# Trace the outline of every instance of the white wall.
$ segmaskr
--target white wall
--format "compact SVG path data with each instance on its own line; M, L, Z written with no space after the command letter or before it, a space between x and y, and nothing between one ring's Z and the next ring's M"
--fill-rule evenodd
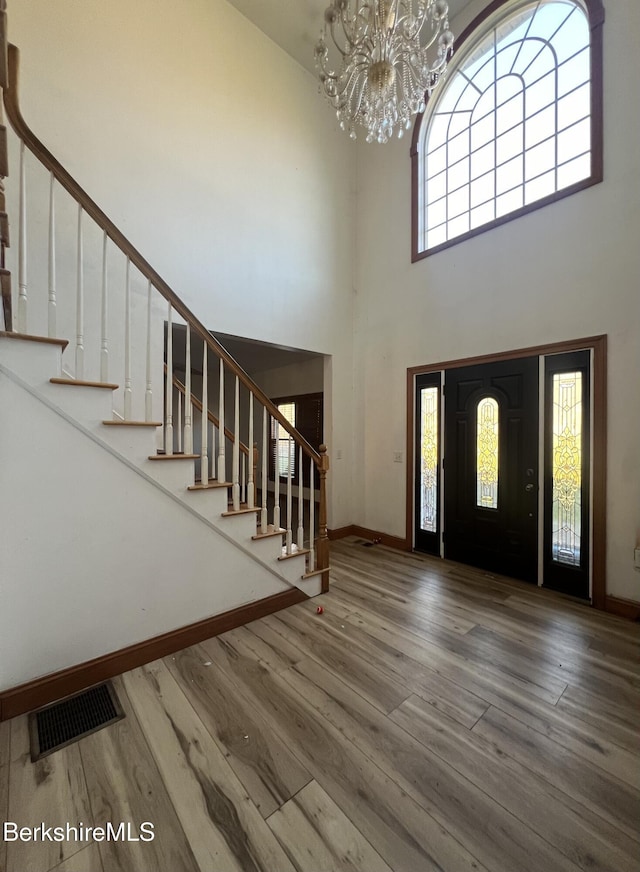
M337 441L347 455L351 444L352 219L355 148L338 130L330 109L320 100L314 78L223 0L135 0L82 0L16 0L9 5L10 38L21 50L21 102L27 123L210 329L333 355L334 390L335 419L329 443ZM350 475L333 483L336 507L331 522L334 527L351 521ZM87 303L87 320L97 314L95 304Z
M355 523L402 537L405 531L405 464L393 463L393 451L405 451L406 367L605 333L609 335L609 391L607 537L607 589L613 595L640 601L640 574L633 571L633 549L640 534L640 478L638 462L640 439L640 406L637 399L640 374L640 182L640 117L622 83L640 78L640 7L635 0L607 4L604 32L605 182L412 265L410 261L410 159L407 139L381 147L358 144L358 263L355 341L357 416L356 441L363 445L365 461L354 482ZM482 6L474 3L454 29L458 33Z
M322 356L298 363L253 373L252 377L267 395L272 399L315 393L322 393L324 386L324 369L325 363Z
M88 438L12 382L0 374L0 404L12 410L0 429L0 528L4 537L0 554L0 690L91 659L287 589L287 585Z

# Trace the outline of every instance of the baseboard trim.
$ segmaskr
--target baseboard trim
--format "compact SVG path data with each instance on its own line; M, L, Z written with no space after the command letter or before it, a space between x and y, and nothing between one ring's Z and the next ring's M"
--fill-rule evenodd
M288 590L152 638L128 647L15 687L0 693L0 721L9 719L80 691L120 674L230 630L308 599L305 593L296 588Z
M350 536L351 535L355 535L353 531L355 529L354 525L348 525L343 527L334 529L328 529L327 531L329 540L333 541Z
M404 551L410 551L412 550L405 539L356 525L350 525L328 531L329 540L336 540L350 536L358 536L366 539L378 541L385 546Z
M605 598L605 611L612 614L634 621L640 620L640 603L606 595Z

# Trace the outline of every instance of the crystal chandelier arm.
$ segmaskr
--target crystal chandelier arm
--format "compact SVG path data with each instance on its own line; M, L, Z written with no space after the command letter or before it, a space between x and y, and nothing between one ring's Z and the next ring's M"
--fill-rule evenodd
M344 58L349 54L352 49L352 44L347 33L345 31L344 35L347 42L348 46L346 50L342 48L338 41L336 37L335 28L335 22L332 21L330 24L330 33L332 41L336 49L340 54Z
M359 88L358 87L358 83L355 82L351 98L352 116L355 120L361 116L362 109L361 109L364 96L366 89L366 77L362 77L360 81ZM359 89L356 97L354 100L354 93Z
M422 50L425 52L438 40L441 34L442 27L436 27L433 31L422 47Z
M357 80L363 72L365 72L368 66L368 62L365 57L363 60L349 68L349 75L341 81L341 86L336 95L341 95L345 93L353 83L354 79ZM363 77L365 86L366 84L366 77Z
M341 11L340 20L344 35L348 44L352 49L358 45L361 41L360 31L364 28L366 33L366 26L370 18L370 8L369 3L364 3L361 9L352 18L349 14L349 4L347 3ZM367 9L367 15L363 14Z
M398 11L400 4L400 0L391 0L389 10L385 24L385 30L392 33L401 20L398 16Z
M422 97L425 89L422 87L420 73L412 64L406 62L403 73L403 88L406 99L410 100L415 97Z

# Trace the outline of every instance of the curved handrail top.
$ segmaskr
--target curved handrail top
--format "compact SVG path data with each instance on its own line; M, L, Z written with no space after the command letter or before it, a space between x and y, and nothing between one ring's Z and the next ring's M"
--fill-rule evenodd
M140 272L173 307L218 358L222 359L243 384L262 404L319 468L326 460L295 429L280 412L273 403L227 351L213 336L148 262L28 127L21 113L18 95L19 73L19 49L14 45L9 43L8 51L9 83L3 94L7 116L15 132L35 156L53 175L75 200L137 268Z

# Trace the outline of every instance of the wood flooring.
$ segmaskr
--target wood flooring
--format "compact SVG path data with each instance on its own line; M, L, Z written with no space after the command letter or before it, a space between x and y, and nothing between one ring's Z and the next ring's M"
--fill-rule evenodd
M0 872L320 872L640 872L640 627L557 595L456 564L376 546L369 549L353 538L332 543L332 591L129 673L115 681L127 718L34 764L30 763L26 716L0 726L0 817L23 826L131 823L134 833L145 820L154 824L154 841L0 843Z

